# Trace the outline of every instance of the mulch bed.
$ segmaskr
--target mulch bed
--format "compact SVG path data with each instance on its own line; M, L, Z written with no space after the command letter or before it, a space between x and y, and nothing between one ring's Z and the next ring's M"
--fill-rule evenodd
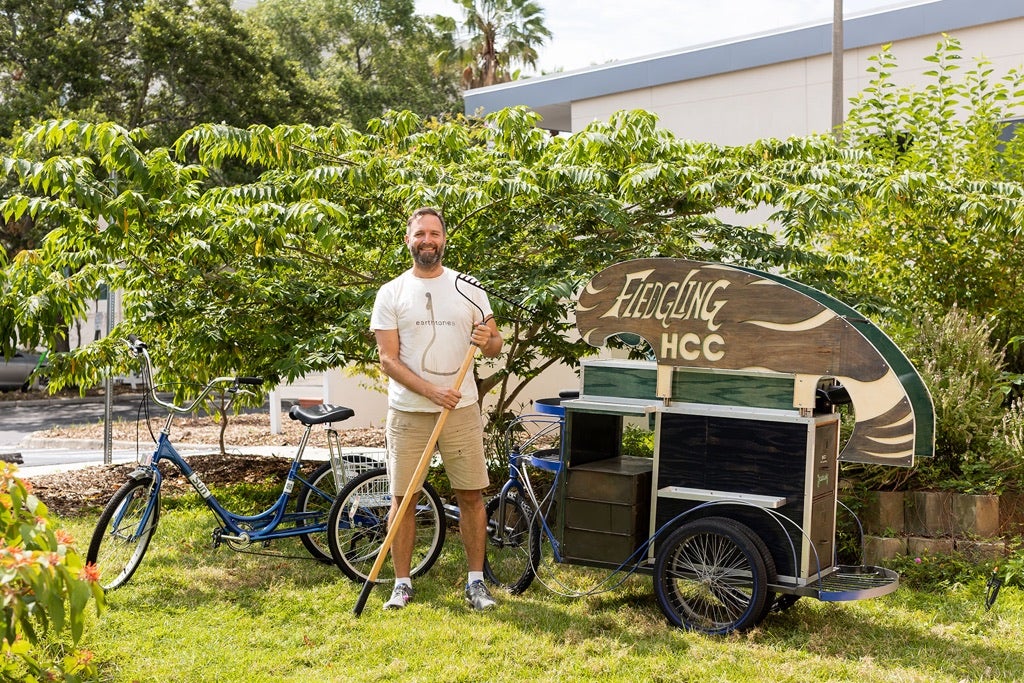
M37 497L46 504L50 512L62 517L75 517L93 509L101 509L136 466L132 464L102 465L38 476L27 479ZM246 455L216 455L188 456L184 458L207 486L214 487L240 483L257 483L269 480L283 481L291 462L289 458ZM194 490L175 467L163 468L164 478L162 492L170 497Z

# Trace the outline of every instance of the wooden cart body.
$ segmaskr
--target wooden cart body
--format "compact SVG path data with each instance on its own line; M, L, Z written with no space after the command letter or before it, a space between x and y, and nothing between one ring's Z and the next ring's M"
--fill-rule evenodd
M930 395L912 365L879 329L841 302L784 278L747 269L676 259L647 259L617 264L599 273L579 296L576 327L587 342L602 346L609 337L626 334L646 340L654 360L598 360L582 362L580 397L544 408L564 414L557 535L563 561L609 568L636 562L654 568L667 536L684 525L724 518L727 529L740 529L765 556L771 593L838 601L874 597L896 590L899 576L884 568L836 563L837 487L840 461L908 466L933 452L934 416ZM624 425L645 420L656 434L653 459L621 454ZM841 445L839 416L827 390L841 387L848 394L855 420L851 436Z

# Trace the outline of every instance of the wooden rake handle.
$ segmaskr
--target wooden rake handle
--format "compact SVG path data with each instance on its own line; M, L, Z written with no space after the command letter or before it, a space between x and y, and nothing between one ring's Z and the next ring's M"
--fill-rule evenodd
M413 495L424 480L436 443L450 413L450 409L444 408L441 412L425 447L394 518L396 522L402 519L413 499ZM379 552L363 586L352 613L357 617L360 616L378 575L385 561L397 531L398 523L390 525ZM478 347L471 343L454 382L454 387L459 388L472 365Z

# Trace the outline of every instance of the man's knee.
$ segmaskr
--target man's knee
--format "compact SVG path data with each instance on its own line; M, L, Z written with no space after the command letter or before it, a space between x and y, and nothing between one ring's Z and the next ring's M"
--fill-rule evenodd
M456 489L455 493L460 509L464 510L479 509L483 509L484 505L483 500L483 494L482 490L462 490Z

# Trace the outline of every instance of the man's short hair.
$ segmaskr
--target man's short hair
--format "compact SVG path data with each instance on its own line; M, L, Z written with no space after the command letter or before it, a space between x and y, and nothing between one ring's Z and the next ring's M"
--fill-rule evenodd
M435 216L441 223L443 234L446 234L446 225L443 217L440 211L434 207L424 206L426 207L421 207L412 212L407 222L407 231L411 224L416 220L425 215Z

